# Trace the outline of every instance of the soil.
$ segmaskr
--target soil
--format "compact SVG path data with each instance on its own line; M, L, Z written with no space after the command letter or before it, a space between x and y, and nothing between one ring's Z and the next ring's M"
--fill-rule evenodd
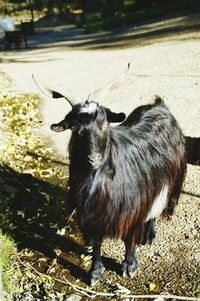
M37 88L32 80L32 72L39 82L56 90L85 98L93 91L106 85L125 70L129 61L132 67L126 78L117 82L107 93L104 99L96 99L116 111L123 111L127 114L139 105L149 103L156 94L162 97L178 121L185 135L193 137L200 137L200 30L200 15L198 11L194 14L188 14L152 22L117 31L88 35L74 29L68 29L67 41L63 33L61 41L46 43L32 38L32 48L25 50L4 52L1 61L1 69L9 75L17 92L26 93L36 93L41 95L41 114L43 121L40 133L48 139L60 158L65 158L67 154L67 142L69 138L69 133L56 134L50 131L50 124L61 120L70 108L64 99L54 101L44 96ZM200 294L199 272L200 268L200 217L199 213L200 205L200 166L193 166L188 164L188 170L184 187L178 206L171 220L157 220L157 238L151 246L143 246L138 248L140 265L133 279L123 279L119 272L124 253L124 248L121 242L106 240L103 245L102 252L107 269L103 276L102 280L94 289L100 291L112 291L116 288L118 283L136 293L148 293L154 286L153 292L171 293L179 295L196 296ZM82 279L78 272L73 275L66 269L71 280L81 278L80 284L84 281L85 273L90 267L80 260L80 255L73 254L71 260L82 267L84 276ZM79 243L79 235L73 239ZM71 257L66 253L66 258ZM52 36L48 36L50 41Z

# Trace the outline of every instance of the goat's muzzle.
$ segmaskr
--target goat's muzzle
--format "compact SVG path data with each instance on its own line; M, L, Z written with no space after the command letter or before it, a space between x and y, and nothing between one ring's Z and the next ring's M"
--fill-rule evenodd
M101 154L97 153L94 153L88 156L88 161L93 168L96 169L100 166L102 159L102 158Z

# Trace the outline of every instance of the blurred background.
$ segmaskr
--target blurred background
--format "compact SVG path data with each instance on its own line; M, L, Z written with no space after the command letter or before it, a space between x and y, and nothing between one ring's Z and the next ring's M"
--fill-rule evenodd
M4 29L12 30L11 26L7 28L5 24L12 21L7 17L11 16L16 29L20 29L27 34L31 34L39 32L46 27L51 27L52 29L56 26L63 26L67 24L75 24L84 28L88 32L100 30L120 26L129 25L139 21L143 22L148 19L166 15L167 14L180 12L180 10L193 8L199 5L199 0L181 0L177 1L167 0L98 0L47 0L43 1L35 0L28 0L24 1L14 0L0 0L0 7L1 27L5 26Z

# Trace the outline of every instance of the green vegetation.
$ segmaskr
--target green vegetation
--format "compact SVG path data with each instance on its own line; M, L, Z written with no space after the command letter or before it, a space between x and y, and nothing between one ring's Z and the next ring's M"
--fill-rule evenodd
M130 12L126 12L120 11L116 12L114 16L110 18L103 18L102 14L98 13L92 14L88 16L87 21L85 25L86 32L95 32L101 30L107 30L113 28L125 26L134 24L139 22L143 22L151 19L165 16L172 13L176 13L184 9L191 8L195 6L199 6L199 0L192 0L190 1L186 0L182 1L175 1L173 4L163 5L155 7L151 7L147 8L139 9L133 12L129 11Z
M2 272L2 281L6 299L8 300L12 300L12 296L14 292L19 286L19 280L21 276L21 272L16 257L17 259L17 252L15 244L11 238L7 236L0 233L0 244L1 248L0 261L0 268Z

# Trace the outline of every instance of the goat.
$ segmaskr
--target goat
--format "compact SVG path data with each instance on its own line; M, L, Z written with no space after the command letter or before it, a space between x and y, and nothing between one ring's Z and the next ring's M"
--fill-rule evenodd
M124 240L125 246L125 257L122 267L122 275L132 277L138 265L138 260L136 252L136 245L151 243L155 237L155 221L160 215L171 216L179 198L186 170L185 149L185 139L177 122L161 99L157 97L153 104L145 105L138 107L126 118L125 113L116 113L94 101L87 100L81 103L74 104L74 100L55 91L49 90L54 98L65 97L72 106L71 110L62 121L51 125L51 129L57 133L69 129L73 131L69 145L69 157L70 161L69 172L69 204L72 210L76 210L76 219L85 239L93 242L93 249L92 264L89 275L90 284L94 285L99 281L104 270L100 250L103 239L107 237ZM113 128L109 123L121 123Z
M15 31L7 31L5 32L4 41L5 49L8 50L11 48L12 43L14 43L16 48L16 49L20 49L21 42L22 43L24 43L26 48L28 48L28 45L26 36L22 31L18 30L13 30Z

